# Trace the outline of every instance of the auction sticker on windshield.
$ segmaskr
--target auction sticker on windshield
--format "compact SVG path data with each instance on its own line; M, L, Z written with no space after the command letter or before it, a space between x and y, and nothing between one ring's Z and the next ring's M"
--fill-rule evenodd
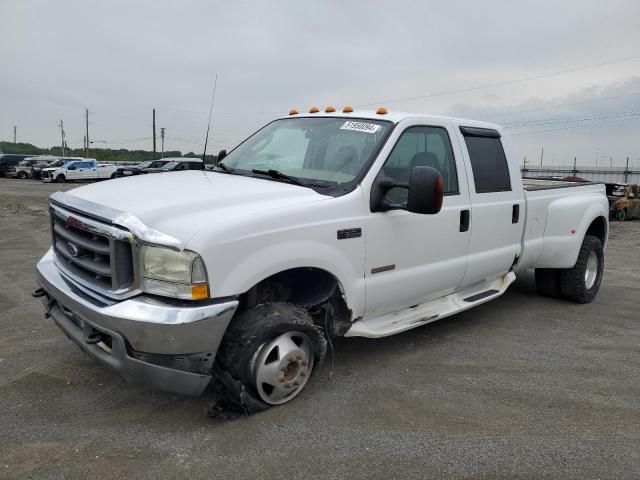
M346 130L361 131L359 132L374 133L380 129L380 125L378 125L371 123L352 121L347 121L339 128Z

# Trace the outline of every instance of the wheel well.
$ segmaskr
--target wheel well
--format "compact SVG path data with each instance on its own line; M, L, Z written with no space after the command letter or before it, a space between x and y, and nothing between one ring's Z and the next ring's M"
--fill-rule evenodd
M595 236L595 237L600 239L603 245L605 244L607 235L607 223L604 217L600 216L593 220L587 230L585 235Z
M308 311L316 323L322 324L329 317L334 335L342 335L351 325L351 311L348 306L340 283L334 275L322 269L311 267L301 267L283 271L264 279L239 297L239 311L243 311L264 303L287 302L303 307Z

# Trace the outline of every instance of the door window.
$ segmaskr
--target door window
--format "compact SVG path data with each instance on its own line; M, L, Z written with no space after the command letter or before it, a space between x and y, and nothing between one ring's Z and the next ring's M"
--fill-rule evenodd
M447 130L441 127L416 126L407 128L398 139L382 170L385 176L399 183L408 183L412 168L419 166L426 166L434 168L442 175L445 195L455 195L459 193L455 160ZM387 199L391 204L406 204L408 190L401 188L393 188L387 194Z
M507 162L498 132L491 130L486 130L486 133L481 131L482 129L469 129L462 127L462 131L468 151L474 177L475 189L477 193L487 193L494 192L511 191L509 168Z

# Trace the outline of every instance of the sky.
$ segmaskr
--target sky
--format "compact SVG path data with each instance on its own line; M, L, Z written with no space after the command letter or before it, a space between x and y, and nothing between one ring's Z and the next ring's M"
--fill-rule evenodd
M79 148L83 145L85 107L89 110L89 131L94 147L152 149L152 108L156 108L157 126L166 128L165 150L202 152L214 80L218 76L208 153L231 148L268 121L294 108L352 105L356 109L381 105L390 110L465 117L503 124L513 136L514 155L534 165L543 160L544 164L567 165L577 156L579 165L624 165L627 156L633 166L640 165L640 2L634 0L591 1L587 0L384 1L250 1L183 0L179 1L0 0L0 140L13 141L13 127L17 125L17 140L45 147L61 144L59 122L63 120L69 147Z

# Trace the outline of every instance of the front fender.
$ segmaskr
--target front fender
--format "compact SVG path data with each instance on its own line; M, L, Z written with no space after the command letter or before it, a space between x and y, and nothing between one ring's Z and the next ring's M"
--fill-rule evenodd
M570 268L575 265L583 239L592 222L599 217L603 217L607 225L607 235L608 230L609 204L603 194L595 193L563 197L553 201L549 206L547 220L544 232L543 245L542 251L536 264L536 268Z

